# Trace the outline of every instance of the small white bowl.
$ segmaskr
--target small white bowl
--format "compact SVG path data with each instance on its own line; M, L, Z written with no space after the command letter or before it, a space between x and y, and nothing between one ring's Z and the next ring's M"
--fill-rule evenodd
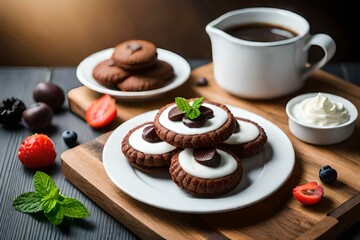
M294 106L304 100L308 98L316 97L319 93L309 93L295 97L288 102L286 106L286 112L288 116L288 120L289 128L292 134L301 140L308 143L320 145L328 145L337 143L341 142L350 137L354 130L356 117L357 119L358 112L355 106L349 101L339 96L327 93L320 93L324 96L327 97L330 101L342 103L348 112L350 116L348 121L340 125L334 126L318 126L306 124L300 122L294 117L293 110Z

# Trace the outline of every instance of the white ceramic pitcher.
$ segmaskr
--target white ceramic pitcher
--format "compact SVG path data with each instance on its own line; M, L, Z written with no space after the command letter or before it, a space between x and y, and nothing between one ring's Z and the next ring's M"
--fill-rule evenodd
M205 29L211 40L214 70L214 76L218 85L232 94L241 97L255 99L267 99L279 97L286 95L300 89L303 85L306 78L317 69L321 67L331 59L335 53L336 47L335 43L332 38L325 34L310 35L309 30L309 23L302 17L297 14L282 9L268 8L247 8L226 13L208 24ZM282 26L299 34L292 38L284 40L271 42L258 42L243 40L230 35L224 31L230 27L251 23L262 23ZM321 47L324 52L324 56L317 62L310 66L307 62L309 49L311 45L316 45Z

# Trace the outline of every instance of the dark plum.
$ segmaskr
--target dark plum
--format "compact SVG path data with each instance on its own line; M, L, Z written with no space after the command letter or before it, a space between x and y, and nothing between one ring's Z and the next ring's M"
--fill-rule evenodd
M22 113L25 122L28 126L30 130L35 131L39 131L43 130L47 128L51 125L52 117L53 117L53 113L52 109L45 103L39 102L33 105L32 105Z
M34 88L33 93L33 97L36 102L42 102L48 104L51 108L55 112L60 110L65 100L65 96L64 92L58 85L48 82L41 82Z

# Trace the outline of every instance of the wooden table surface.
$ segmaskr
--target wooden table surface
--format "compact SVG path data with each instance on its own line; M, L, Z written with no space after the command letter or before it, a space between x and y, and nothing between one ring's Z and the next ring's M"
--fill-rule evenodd
M43 216L25 214L15 211L12 207L12 202L14 198L24 192L33 191L33 176L35 172L24 168L17 159L17 150L22 140L33 133L25 127L17 130L10 130L0 127L0 239L119 239L138 239L135 235L110 216L65 179L61 169L60 154L68 149L61 138L61 134L64 130L72 129L78 132L80 143L85 143L103 134L104 132L93 130L80 118L70 112L66 101L62 111L56 114L53 119L52 126L46 133L52 138L56 146L57 154L56 163L54 167L46 171L54 180L64 195L76 198L83 202L88 208L92 216L84 220L66 221L59 226L55 226L46 221ZM33 104L32 90L38 82L42 82L50 70L52 74L50 81L60 85L66 92L81 85L76 78L75 72L76 68L65 68L57 67L52 69L37 67L0 67L0 93L1 99L14 96L23 100L27 106ZM325 70L354 83L360 85L360 64L336 64L332 63L326 66ZM351 228L339 237L339 239L358 239L360 235L360 222ZM203 63L203 61L190 61L193 67Z

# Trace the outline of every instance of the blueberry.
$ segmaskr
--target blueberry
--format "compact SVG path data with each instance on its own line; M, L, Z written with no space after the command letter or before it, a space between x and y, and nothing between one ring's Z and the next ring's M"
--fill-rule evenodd
M199 86L207 86L208 85L208 81L207 78L203 77L201 77L197 80L196 85Z
M327 184L333 183L337 178L337 171L330 166L328 165L324 165L319 171L319 177L321 181Z
M62 133L62 137L66 145L71 148L77 145L77 137L78 139L77 133L71 130L67 130Z

